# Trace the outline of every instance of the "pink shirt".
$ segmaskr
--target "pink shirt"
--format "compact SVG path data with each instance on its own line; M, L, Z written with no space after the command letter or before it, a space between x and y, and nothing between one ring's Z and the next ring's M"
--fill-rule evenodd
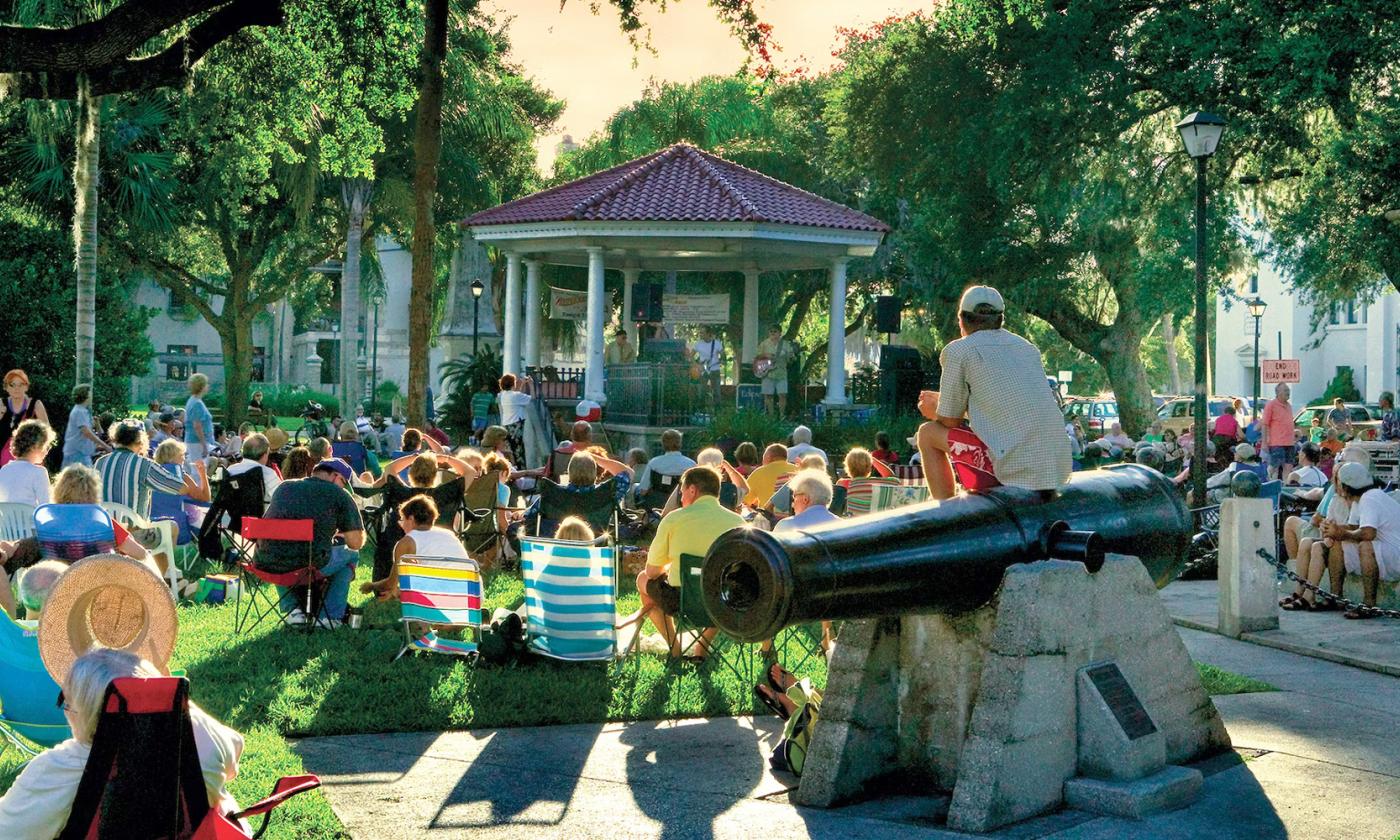
M1293 446L1295 442L1295 428L1293 418L1294 413L1290 404L1275 398L1267 403L1262 414L1262 420L1264 427L1264 433L1265 445L1271 447Z
M1233 438L1238 438L1239 426L1235 416L1228 414L1222 414L1215 421L1213 431L1213 435Z

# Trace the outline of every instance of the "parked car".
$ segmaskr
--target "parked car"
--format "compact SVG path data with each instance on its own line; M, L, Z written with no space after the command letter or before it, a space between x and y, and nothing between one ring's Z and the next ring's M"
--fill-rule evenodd
M1115 399L1101 396L1088 398L1071 398L1066 401L1064 408L1067 419L1075 415L1082 421L1089 440L1095 440L1106 434L1111 426L1119 420L1118 407Z
M1379 433L1382 413L1378 405L1370 405L1349 402L1343 404L1350 415L1354 436L1363 439L1374 439ZM1329 403L1317 403L1306 407L1295 415L1295 426L1306 431L1310 428L1314 416L1320 416L1326 426L1326 416L1333 406Z
M1169 400L1158 409L1157 418L1164 430L1171 429L1179 436L1190 430L1193 423L1193 413L1194 397L1184 396ZM1233 404L1236 397L1218 395L1209 397L1207 402L1208 428L1211 421L1223 414L1226 407ZM1247 422L1247 418L1240 421Z

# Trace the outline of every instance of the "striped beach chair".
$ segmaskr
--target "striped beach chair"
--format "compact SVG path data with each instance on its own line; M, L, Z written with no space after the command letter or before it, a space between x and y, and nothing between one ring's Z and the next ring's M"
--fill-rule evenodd
M531 650L545 656L568 661L603 661L613 659L618 653L614 625L616 621L615 549L611 546L568 541L528 538L521 541L528 637Z
M400 559L398 569L401 609L401 623L404 629L405 643L392 661L396 661L410 650L472 657L477 653L482 615L483 583L479 567L470 560L409 555ZM445 629L462 629L467 631L461 640L441 637L440 632Z
M849 482L846 498L845 516L850 517L859 516L870 513L874 489L879 486L900 486L901 482L896 477L873 477L853 479Z
M884 484L873 487L870 504L870 509L872 513L929 501L930 495L928 487L924 485Z

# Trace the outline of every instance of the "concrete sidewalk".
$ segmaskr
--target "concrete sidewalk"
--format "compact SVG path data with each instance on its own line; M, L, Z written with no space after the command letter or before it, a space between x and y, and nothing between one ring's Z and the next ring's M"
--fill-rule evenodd
M779 733L776 718L724 718L710 720L312 738L296 744L310 772L320 773L335 811L355 838L451 837L512 838L829 838L938 838L969 837L937 827L947 802L939 797L897 796L827 812L791 806L786 793L796 780L769 772L766 759ZM1187 809L1136 823L1068 811L1018 824L991 836L1023 838L1231 838L1334 837L1394 839L1400 832L1400 751L1395 750L1400 709L1400 680L1191 630L1180 631L1193 657L1274 684L1279 692L1215 698L1244 763L1229 755L1201 767L1209 775L1201 800Z
M1305 612L1280 610L1280 628L1276 630L1247 633L1242 637L1245 641L1394 676L1400 676L1400 620L1381 618L1361 621L1345 620L1339 612ZM1161 590L1161 597L1174 621L1182 627L1215 632L1218 625L1218 586L1215 580L1200 581L1178 581ZM1293 590L1281 586L1279 597Z

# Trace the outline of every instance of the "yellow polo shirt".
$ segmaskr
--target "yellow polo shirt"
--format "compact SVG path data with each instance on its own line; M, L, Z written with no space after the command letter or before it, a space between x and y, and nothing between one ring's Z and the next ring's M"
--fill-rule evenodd
M680 556L686 554L703 557L717 538L722 534L745 523L742 517L720 505L716 496L700 496L688 506L675 511L662 518L648 552L648 567L667 567L667 579L671 585L679 588L681 584Z
M747 478L750 493L745 497L744 502L752 507L765 506L776 490L776 483L780 477L794 473L798 471L798 467L786 461L769 463L756 468Z

